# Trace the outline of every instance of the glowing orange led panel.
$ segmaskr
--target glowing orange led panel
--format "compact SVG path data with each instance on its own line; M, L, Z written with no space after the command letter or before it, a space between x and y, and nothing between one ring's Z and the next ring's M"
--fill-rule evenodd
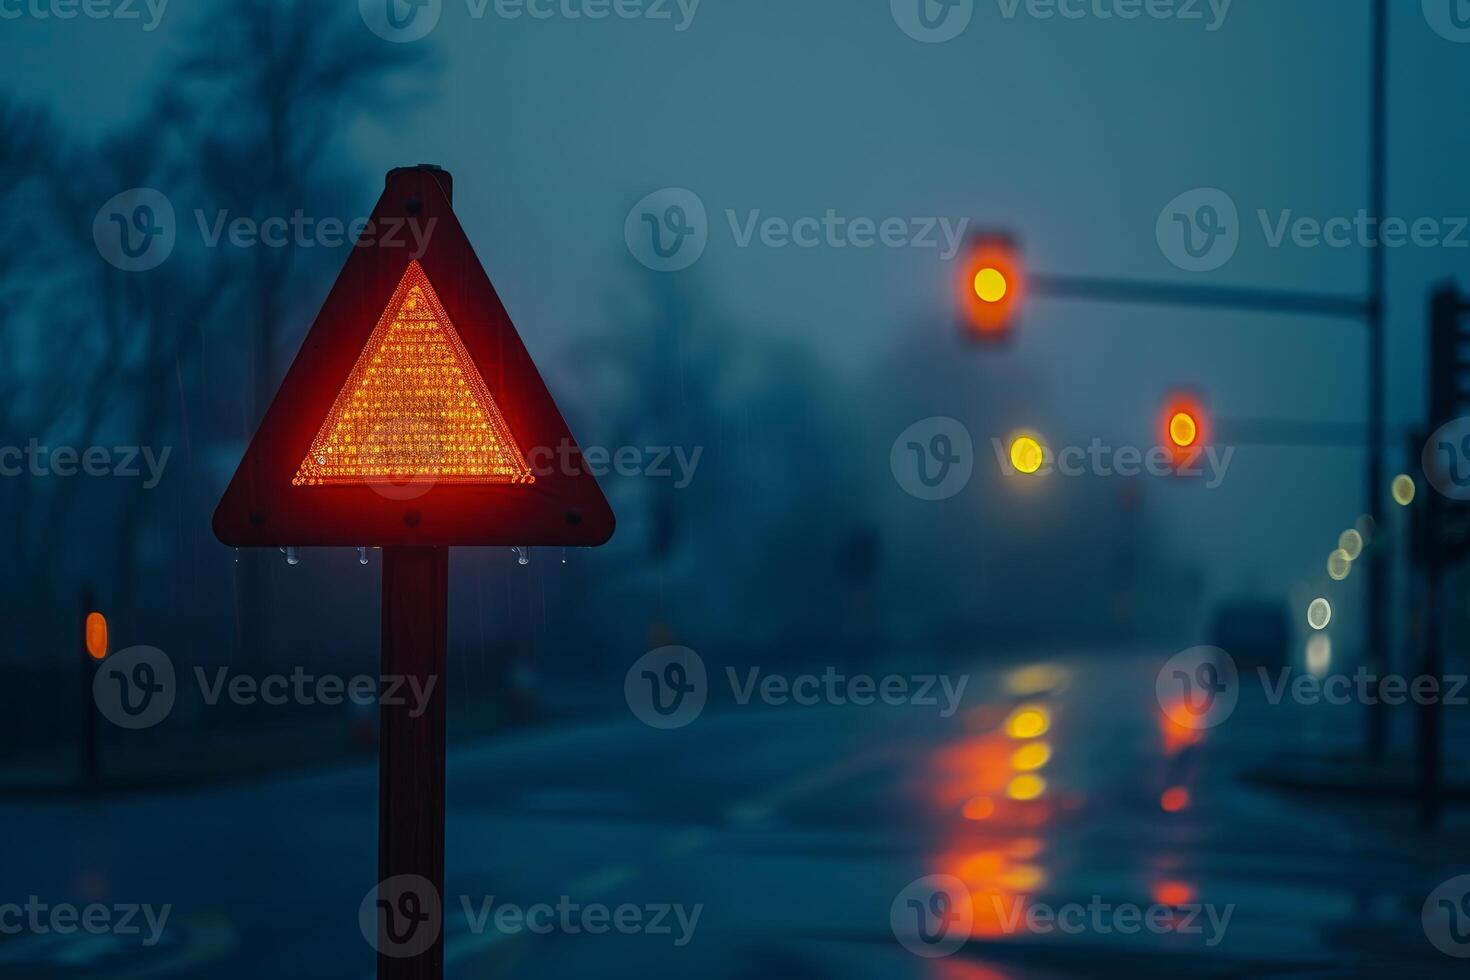
M535 482L528 464L418 261L410 264L292 481L295 486L337 485L428 480L439 482L506 484Z
M85 644L88 654L95 660L102 660L107 656L109 639L108 634L108 623L104 615L98 612L91 612L86 616L84 629L85 639Z

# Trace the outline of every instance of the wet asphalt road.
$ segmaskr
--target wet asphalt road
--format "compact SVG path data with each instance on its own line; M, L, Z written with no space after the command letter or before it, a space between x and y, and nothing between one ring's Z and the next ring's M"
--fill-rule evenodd
M1241 781L1241 771L1352 719L1272 706L1248 694L1226 724L1199 734L1167 722L1153 684L1166 653L1102 653L1050 660L1061 669L975 671L960 711L945 719L936 707L712 707L687 728L657 732L625 714L583 726L544 728L451 749L445 926L449 977L903 977L974 978L1098 976L1449 976L1465 966L1431 946L1420 915L1426 896L1442 880L1470 871L1463 848L1415 837L1400 814L1283 797ZM180 977L367 980L375 958L359 927L358 909L376 882L376 767L367 765L218 790L89 801L0 803L0 902L172 906L158 943L129 936L27 931L0 938L0 975L15 979L83 977L116 980ZM939 883L960 881L968 896L967 908L931 904ZM521 928L516 912L527 912L549 932Z

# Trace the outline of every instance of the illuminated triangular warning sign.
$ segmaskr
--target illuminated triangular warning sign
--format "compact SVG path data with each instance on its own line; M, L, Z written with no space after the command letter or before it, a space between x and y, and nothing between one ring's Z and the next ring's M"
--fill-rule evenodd
M533 483L530 468L420 264L412 261L292 481L298 486L429 480L449 482Z
M216 510L213 529L222 542L234 546L397 546L516 545L583 547L604 544L614 532L615 516L450 205L452 179L441 169L415 166L390 172L385 190L318 314Z

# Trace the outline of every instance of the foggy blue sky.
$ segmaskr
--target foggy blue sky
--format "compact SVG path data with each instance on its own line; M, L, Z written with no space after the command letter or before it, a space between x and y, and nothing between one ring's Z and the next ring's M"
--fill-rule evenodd
M710 210L710 247L695 270L713 301L746 327L801 339L834 375L869 383L883 376L876 361L910 330L949 331L949 269L933 250L737 248L724 212L775 216L942 217L1016 229L1036 270L1359 293L1365 287L1367 256L1362 249L1267 247L1255 212L1348 217L1367 204L1368 3L1345 0L1236 0L1218 31L1198 21L1007 18L999 0L978 0L969 30L948 44L919 44L897 29L886 0L703 0L687 31L668 21L585 21L471 18L463 0L446 0L440 25L422 44L436 47L441 65L420 108L394 127L362 126L343 136L361 168L364 215L388 166L427 161L455 172L457 210L534 355L561 349L606 316L606 298L642 272L623 245L623 218L641 196L668 185L691 188ZM1363 331L1351 322L1036 302L1011 356L1043 374L1051 396L1038 418L1054 441L1141 440L1151 429L1158 393L1180 383L1207 390L1219 417L1362 420ZM1339 530L1361 513L1361 455L1350 451L1242 449L1227 489L1215 494L1163 492L1179 547L1219 557L1219 587L1312 581ZM176 0L153 33L132 22L6 20L0 37L28 35L0 60L0 88L48 104L72 127L99 132L135 114L196 14ZM1431 31L1417 0L1392 5L1390 213L1404 218L1470 216L1470 187L1465 180L1470 50ZM1422 334L1428 287L1465 270L1470 251L1408 247L1390 252L1390 404L1396 429L1422 412ZM1244 237L1236 258L1216 273L1189 275L1170 266L1155 243L1155 221L1166 202L1192 187L1224 188L1240 207ZM885 473L888 443L867 446L876 477Z

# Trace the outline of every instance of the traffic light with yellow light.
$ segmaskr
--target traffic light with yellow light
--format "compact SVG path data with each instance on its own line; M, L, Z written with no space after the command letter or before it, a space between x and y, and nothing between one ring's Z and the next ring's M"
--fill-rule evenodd
M970 338L984 342L995 342L1007 339L1011 333L1025 293L1025 283L1019 249L1012 237L1004 234L987 233L973 236L960 263L959 288L962 325Z

